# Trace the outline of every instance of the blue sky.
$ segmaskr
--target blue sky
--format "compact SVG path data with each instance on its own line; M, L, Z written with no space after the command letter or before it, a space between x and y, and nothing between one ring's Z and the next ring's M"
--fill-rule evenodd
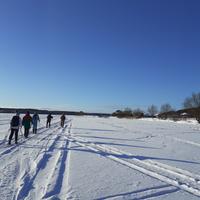
M106 112L110 112L127 107L144 109L152 104L159 106L167 102L176 108L181 108L183 100L194 92L200 91L200 13L200 0L194 0L83 0L17 0L2 0L0 6L0 107L28 107Z

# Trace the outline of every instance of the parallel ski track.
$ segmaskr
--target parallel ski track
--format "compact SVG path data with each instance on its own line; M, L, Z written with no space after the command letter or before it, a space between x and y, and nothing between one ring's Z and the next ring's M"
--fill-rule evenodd
M174 137L170 137L179 142L185 143L183 144L188 144L193 146L200 147L200 143L198 143L191 141L179 138Z
M67 162L68 154L68 148L69 142L66 138L66 140L61 143L63 144L60 144L60 148L64 149L63 150L59 152L58 156L55 158L56 160L54 169L50 172L49 176L49 180L47 185L45 185L44 193L42 199L49 198L51 197L52 198L59 194L62 188L62 186L65 170L67 174L68 173L67 168L68 160ZM60 137L64 135L68 126L66 124L65 126L60 134ZM69 188L65 188L66 190ZM54 178L55 177L57 178Z
M52 124L52 131L51 129L47 129L43 131L44 128L40 128L40 132L37 134L31 137L23 142L23 145L16 145L12 147L14 148L9 148L6 153L4 150L5 157L6 155L6 160L11 160L11 163L6 161L4 165L4 156L2 157L1 158L1 163L2 161L1 168L4 173L4 169L6 170L5 179L2 180L2 184L4 184L7 180L7 174L14 174L16 177L16 173L11 172L13 171L13 169L8 167L11 165L12 167L13 159L8 159L11 158L14 156L16 159L16 165L18 164L18 160L16 154L20 153L21 155L21 151L23 151L22 147L23 148L25 146L22 146L28 144L28 142L29 140L34 138L38 138L38 136L43 136L39 141L46 139L47 142L44 142L48 144L48 143L51 138L49 139L47 139L49 137L53 135L58 128L59 127L58 124L60 122L54 122L56 123ZM17 191L17 189L14 193L14 191L10 193L10 195L14 196L13 198L8 198L11 199L15 199L15 197ZM40 151L32 160L38 159L36 158L39 157L41 150ZM45 135L41 134L45 132L49 134ZM43 146L41 149L44 150ZM9 178L8 181L10 178L9 176ZM11 178L13 179L12 176Z
M24 199L28 196L32 189L32 185L40 172L40 168L41 170L44 166L44 162L48 158L49 160L49 153L53 151L57 143L57 142L63 134L63 137L65 132L68 125L69 124L66 124L64 128L59 127L57 130L53 129L52 132L54 133L60 130L62 131L58 134L58 132L55 138L54 137L54 141L49 147L48 145L49 141L47 141L44 153L41 158L40 156L39 158L40 153L38 153L36 157L34 159L37 164L37 165L33 170L31 173L26 173L23 177L23 185L18 191L14 199L19 200ZM44 193L39 195L42 195L40 199L43 199L51 197L55 195L59 194L59 190L61 190L62 185L61 180L63 175L62 172L66 170L62 167L67 163L65 163L67 158L67 152L58 152L58 155L55 156L55 165L54 169L49 175L49 182L48 184L44 186ZM65 140L60 147L66 149L70 141L66 140ZM51 180L54 175L58 176L55 183L54 180ZM72 120L70 120L66 123L70 122Z
M15 200L19 200L26 199L31 191L33 187L34 182L38 175L41 170L46 166L46 162L48 161L50 156L48 152L51 152L55 145L55 141L48 147L49 140L48 140L45 145L45 150L43 154L38 153L33 159L36 164L36 166L28 171L27 170L21 179L21 187L19 187L16 195L14 198ZM53 129L52 132L60 131L58 130L62 129L59 126L59 129ZM61 136L56 135L56 136L55 140ZM43 148L42 149L43 151Z
M78 145L88 149L101 155L105 157L115 161L128 167L134 169L152 177L174 186L192 194L196 196L200 197L200 175L196 175L191 173L191 172L167 165L157 162L150 160L143 161L136 158L134 158L134 155L126 152L120 151L117 149L110 147L106 145L98 145L89 141L86 140L80 137L75 136L75 134L69 134L65 136L68 140Z
M28 136L30 137L17 145L12 146L7 148L1 152L0 153L0 157L1 159L8 154L12 153L12 154L19 150L22 144L28 143L26 142L34 138L40 136L38 135L42 135L43 132L46 132L50 129L46 129L46 127L42 127L38 129L38 133L32 136ZM51 132L45 137L49 137L50 134L55 131L54 128L55 130L58 126L59 122L54 122L56 123L52 124L52 127ZM44 137L40 140L44 140L45 139Z

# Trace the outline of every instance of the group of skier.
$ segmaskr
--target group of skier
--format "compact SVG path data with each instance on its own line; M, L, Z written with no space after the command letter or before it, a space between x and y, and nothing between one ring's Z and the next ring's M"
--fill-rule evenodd
M36 134L37 132L38 121L39 122L40 122L40 118L37 112L34 113L32 117L31 116L29 111L28 110L22 120L19 113L20 112L16 112L16 115L13 116L10 123L10 131L9 140L8 144L10 145L14 134L15 136L15 144L19 143L18 142L18 137L19 129L21 132L22 125L24 128L24 137L28 139L29 133L31 126L33 127L33 133ZM50 128L51 124L51 119L52 121L53 117L50 112L47 117L46 126L46 128ZM63 113L61 117L60 116L61 122L61 127L64 127L66 117Z

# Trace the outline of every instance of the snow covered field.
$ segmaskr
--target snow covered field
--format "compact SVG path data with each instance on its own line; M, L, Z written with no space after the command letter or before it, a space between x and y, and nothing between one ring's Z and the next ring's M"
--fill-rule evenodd
M45 128L45 124L46 116L39 116L42 118L37 135L31 133L29 138L25 140L20 133L18 146L12 143L11 147L7 145L6 136L8 135L9 123L12 115L4 114L0 114L0 199L3 200L39 200L43 199L47 200L70 199L91 200L112 199L117 200L126 199L131 200L154 199L175 200L173 199L188 200L195 200L200 199L200 126L196 123L179 123L167 121L149 120L134 120L111 118L85 117L67 116L67 123L65 127L61 128L59 122L59 116L54 116L51 129Z

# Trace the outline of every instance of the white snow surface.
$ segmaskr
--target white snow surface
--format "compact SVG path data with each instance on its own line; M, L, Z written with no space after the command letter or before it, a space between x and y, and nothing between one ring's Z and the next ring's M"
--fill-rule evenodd
M67 121L64 128L60 127L60 116L54 116L51 128L45 128L46 115L41 115L41 120L37 134L30 133L29 138L25 139L22 134L23 130L19 134L19 145L12 142L11 146L8 145L9 125L12 114L0 114L0 200L7 200L99 200L108 199L119 200L123 199L128 200L157 199L172 200L176 199L185 200L195 200L200 199L200 125L193 121L185 122L176 122L151 119L134 120L126 119L72 116L67 116Z

